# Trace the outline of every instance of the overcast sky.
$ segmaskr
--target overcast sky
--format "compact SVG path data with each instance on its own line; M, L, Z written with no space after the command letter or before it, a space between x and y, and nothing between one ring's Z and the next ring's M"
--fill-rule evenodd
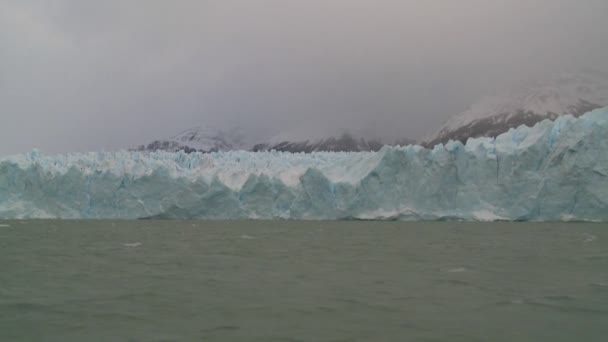
M37 147L48 153L125 148L172 135L192 126L203 125L222 127L237 124L257 132L267 127L282 130L303 126L356 130L364 128L390 136L418 138L435 130L446 118L467 108L472 102L520 79L583 68L605 68L608 58L608 1L604 0L177 0L0 0L0 155L25 152Z

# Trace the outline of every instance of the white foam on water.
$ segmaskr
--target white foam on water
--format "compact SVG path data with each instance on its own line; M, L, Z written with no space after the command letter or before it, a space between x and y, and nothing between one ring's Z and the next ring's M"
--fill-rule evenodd
M585 238L586 239L583 241L587 243L592 242L598 238L594 235L586 233L584 233Z
M124 247L133 248L141 246L143 244L140 242L135 242L131 243L124 243L123 245Z
M6 224L0 224L0 227L12 227L10 225Z
M560 218L560 220L567 222L572 221L576 221L576 216L569 214L562 214Z
M473 216L476 220L481 221L494 221L505 220L505 218L500 216L500 215L495 214L493 211L489 210L481 210L473 212Z
M243 239L254 239L256 238L248 235L241 235L240 238Z

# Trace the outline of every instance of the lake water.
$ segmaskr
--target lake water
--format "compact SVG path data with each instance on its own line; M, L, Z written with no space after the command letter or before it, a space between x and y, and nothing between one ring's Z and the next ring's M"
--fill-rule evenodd
M608 224L549 223L457 223L238 221L229 222L183 221L0 221L0 341L467 341L608 341Z

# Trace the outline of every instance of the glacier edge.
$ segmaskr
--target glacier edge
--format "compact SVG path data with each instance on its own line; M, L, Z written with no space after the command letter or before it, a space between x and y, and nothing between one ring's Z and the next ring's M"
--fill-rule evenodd
M0 219L63 218L68 219L121 218L126 219L149 218L256 219L330 219L455 220L608 221L608 107L587 113L579 118L565 116L553 121L545 120L532 127L521 126L495 138L470 139L467 143L453 142L427 149L420 146L385 147L379 152L294 154L279 152L219 152L211 154L155 152L99 152L46 156L36 151L0 159Z

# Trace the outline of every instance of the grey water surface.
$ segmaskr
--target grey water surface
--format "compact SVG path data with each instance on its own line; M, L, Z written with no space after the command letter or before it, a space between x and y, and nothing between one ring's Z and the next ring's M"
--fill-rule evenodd
M0 341L469 341L608 341L608 225L571 223L358 222L234 221L40 221L0 221Z

